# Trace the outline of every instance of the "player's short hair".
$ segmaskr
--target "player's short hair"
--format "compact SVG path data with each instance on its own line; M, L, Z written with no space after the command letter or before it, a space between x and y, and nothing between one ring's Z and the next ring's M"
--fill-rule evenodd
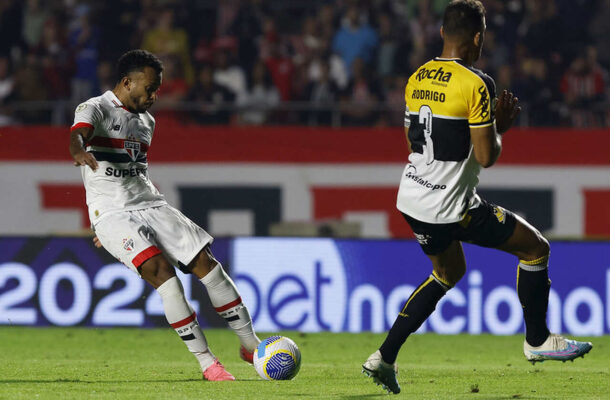
M446 8L443 19L443 30L445 35L466 38L472 38L476 33L484 31L484 25L485 9L482 3L478 0L452 0Z
M119 59L117 63L117 81L119 81L133 71L142 71L146 66L153 68L158 75L163 71L163 65L159 58L146 50L138 49L136 50L131 50L123 54Z

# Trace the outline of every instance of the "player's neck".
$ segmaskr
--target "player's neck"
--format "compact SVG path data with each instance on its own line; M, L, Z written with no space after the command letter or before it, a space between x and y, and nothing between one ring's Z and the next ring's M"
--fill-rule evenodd
M474 59L471 55L468 46L460 45L448 42L445 42L440 58L449 59L461 59L466 65L470 66L474 63Z
M134 112L132 107L128 104L129 99L126 94L117 87L115 87L112 91L117 98L121 103L124 108L131 112Z

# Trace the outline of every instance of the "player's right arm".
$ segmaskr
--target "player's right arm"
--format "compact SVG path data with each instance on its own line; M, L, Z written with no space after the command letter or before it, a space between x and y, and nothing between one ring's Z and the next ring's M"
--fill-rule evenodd
M99 125L103 119L103 115L98 106L91 100L81 104L76 108L75 113L74 123L71 130L69 149L70 153L73 157L75 166L88 166L94 171L98 169L98 164L93 154L86 152L86 144L91 140L94 135L95 127Z
M94 129L88 125L71 130L69 150L73 158L75 166L89 166L94 172L99 167L97 161L93 155L85 150L85 144L93 135Z

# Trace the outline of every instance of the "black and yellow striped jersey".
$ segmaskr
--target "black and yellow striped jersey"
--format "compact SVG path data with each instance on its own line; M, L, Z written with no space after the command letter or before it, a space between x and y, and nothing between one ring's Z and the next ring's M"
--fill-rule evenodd
M448 223L460 221L467 209L478 205L479 199L475 192L480 166L474 158L470 136L470 128L485 127L494 124L493 103L495 96L495 84L492 78L479 70L465 65L460 59L448 59L436 58L419 67L409 79L405 90L406 112L405 121L412 152L402 178L397 203L399 210L421 221L431 223Z

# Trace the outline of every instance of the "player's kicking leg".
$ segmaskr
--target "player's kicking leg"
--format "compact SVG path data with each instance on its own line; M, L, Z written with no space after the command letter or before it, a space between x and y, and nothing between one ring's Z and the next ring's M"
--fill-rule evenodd
M158 254L142 263L139 269L143 279L150 283L158 292L162 300L166 317L170 325L174 328L189 350L196 358L200 364L204 380L211 381L231 381L235 379L224 367L209 349L206 339L197 321L195 313L185 298L183 287L175 274L174 269L162 255Z
M237 335L241 343L240 352L240 357L245 361L251 364L253 363L253 353L260 342L254 331L251 317L247 308L242 301L241 297L234 283L224 270L221 264L213 256L207 245L189 265L193 274L197 276L201 282L206 288L212 304L219 315L226 320L229 326Z
M548 263L550 251L548 241L533 227L523 219L516 216L517 221L512 235L499 249L517 256L519 260L517 275L517 289L519 298L523 308L526 328L526 336L523 348L525 358L533 364L547 360L567 361L582 357L592 349L592 343L569 340L559 335L550 333L546 323L546 316L551 282L548 277Z

